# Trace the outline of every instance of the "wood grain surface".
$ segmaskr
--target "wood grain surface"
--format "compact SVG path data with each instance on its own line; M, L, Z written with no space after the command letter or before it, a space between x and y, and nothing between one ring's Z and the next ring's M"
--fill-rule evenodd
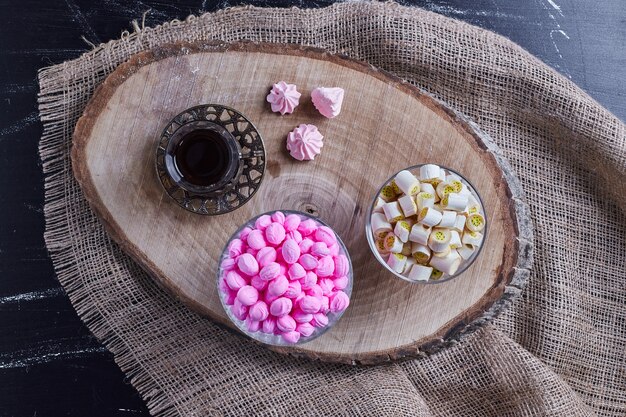
M229 237L241 224L257 214L273 209L313 210L341 236L351 255L354 267L354 289L351 306L335 327L314 341L282 351L330 361L371 363L419 354L424 345L456 336L468 322L484 313L502 294L517 260L516 221L508 199L509 190L499 165L473 129L427 95L389 75L361 63L313 49L287 45L241 43L237 44L177 44L138 54L111 74L96 92L76 127L72 152L74 172L92 206L116 241L169 291L193 309L225 325L231 326L222 308L216 289L217 261ZM481 194L490 224L484 252L460 278L444 284L426 286L407 283L392 276L372 256L364 235L365 213L379 186L394 172L411 165L430 162L448 166L465 175ZM203 103L219 103L238 109L256 125L266 141L267 172L260 189L250 202L232 213L211 217L186 212L165 194L156 176L154 167L155 149L160 133L169 120L186 108ZM325 136L323 153L312 162L296 162L285 150L285 135L299 123L314 123ZM296 83L303 95L294 115L281 116L271 112L264 98L272 84L280 80ZM323 118L311 105L309 94L316 86L342 86L346 92L341 115L333 120Z

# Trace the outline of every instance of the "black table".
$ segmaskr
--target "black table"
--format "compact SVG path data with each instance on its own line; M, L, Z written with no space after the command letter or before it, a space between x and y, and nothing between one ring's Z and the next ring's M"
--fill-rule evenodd
M76 57L89 49L81 35L94 44L116 38L147 10L146 25L153 25L176 18L244 3L262 6L292 6L324 7L332 2L324 0L230 2L226 0L186 0L171 5L169 1L135 0L67 0L61 1L1 0L0 9L5 21L0 27L0 190L3 194L0 205L0 416L33 416L64 415L81 416L148 415L145 406L113 361L112 356L90 333L80 321L56 279L43 242L43 177L37 151L42 126L38 120L36 72L38 68ZM622 0L587 1L583 0L415 0L406 2L492 30L510 38L571 79L621 119L626 120L626 2Z

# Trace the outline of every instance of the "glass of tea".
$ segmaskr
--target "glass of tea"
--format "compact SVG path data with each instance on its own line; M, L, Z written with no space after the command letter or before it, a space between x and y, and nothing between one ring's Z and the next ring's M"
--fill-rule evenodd
M210 194L221 190L241 173L242 166L241 159L241 148L237 140L223 127L213 122L201 120L188 123L176 130L169 141L165 153L165 165L167 172L174 182L187 191L197 194Z

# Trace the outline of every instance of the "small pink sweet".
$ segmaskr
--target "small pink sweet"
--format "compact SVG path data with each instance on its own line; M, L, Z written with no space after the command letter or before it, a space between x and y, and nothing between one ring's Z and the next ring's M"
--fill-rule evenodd
M233 305L235 300L236 300L236 294L238 294L234 291L227 291L226 293L225 300L225 304L228 305Z
M273 334L276 328L276 320L274 317L268 316L263 322L261 332L269 334Z
M322 290L322 294L326 296L330 295L334 289L334 283L332 279L328 278L323 278L318 281L318 284Z
M227 272L225 277L225 281L228 287L233 290L238 290L243 286L247 285L247 282L240 274L233 270Z
M300 257L298 262L303 266L305 270L309 271L313 270L318 267L318 262L317 258L316 258L310 254L305 254Z
M324 242L329 247L337 242L336 236L333 230L326 226L320 226L315 232L315 239L319 242Z
M287 237L294 240L295 242L299 244L303 239L302 235L301 234L298 230L295 230L287 233Z
M243 240L241 241L246 241L249 234L253 229L247 226L241 230L241 231L239 235L239 239Z
M302 290L300 282L296 280L297 281L293 281L289 282L287 290L284 292L284 296L285 296L292 299L298 297L302 292Z
M320 313L321 312L325 314L326 314L329 312L330 308L329 309L330 301L329 297L325 296L322 296L321 301Z
M312 335L315 329L310 323L302 323L297 325L296 330L298 332L304 337L308 337Z
M263 301L267 302L265 303L271 306L272 305L270 304L282 296L278 296L272 295L268 292L266 291L263 296Z
M274 84L269 94L267 95L266 99L271 105L272 112L278 112L282 115L292 113L299 103L299 99L301 95L297 90L295 84L289 84L284 81L277 82L279 83Z
M299 303L307 294L303 291L293 300L294 305L298 305Z
M267 291L269 295L276 296L280 296L284 294L287 290L289 286L289 282L285 276L280 276L268 283L268 287Z
M339 291L330 298L330 312L337 312L344 311L349 305L349 298L346 293L342 291Z
M264 231L272 222L271 216L269 215L263 215L259 217L258 217L256 221L255 222L255 229L262 231Z
M282 257L285 262L289 264L293 264L297 262L300 256L300 249L297 243L292 239L287 239L282 246L281 251Z
M334 257L337 257L339 254L340 249L339 248L339 244L334 244L329 246L330 255Z
M314 326L320 328L325 327L328 323L329 320L325 313L318 313L313 315L313 319L310 323Z
M298 310L298 311L294 312L292 316L297 323L306 323L310 322L313 318L313 315L310 313L306 313L302 311Z
M259 250L267 245L262 231L257 229L250 232L247 238L247 243L250 248L257 250Z
M297 280L302 278L305 277L306 273L305 269L300 264L296 262L289 267L288 274L290 280Z
M306 220L301 222L298 227L297 229L301 234L304 238L305 237L310 235L317 230L317 226L316 222L312 219L308 219Z
M300 224L301 223L301 219L299 215L295 214L290 214L285 218L284 222L284 226L286 230L286 231L290 232L296 230Z
M249 332L257 332L260 328L261 324L259 321L251 320L250 316L247 317L245 321L246 326Z
M279 330L283 332L289 332L294 331L297 325L296 320L295 322L294 318L289 315L286 315L279 318L278 318L276 323Z
M261 268L268 265L268 264L276 261L276 249L270 246L267 246L262 248L257 252L256 257L258 263Z
M286 233L284 228L281 224L274 222L268 226L265 230L265 238L267 242L275 246L283 242L285 238Z
M240 256L237 261L237 265L240 271L245 275L252 276L256 275L259 271L259 267L258 263L253 255L246 253Z
M337 87L329 88L323 87L319 87L312 90L311 95L312 102L317 110L324 116L328 118L334 118L340 113L344 95L344 89Z
M244 243L242 240L238 239L234 239L229 243L228 248L228 253L231 258L235 258L240 255L244 252Z
M248 247L245 252L246 253L247 253L255 257L256 257L256 255L258 251L255 249Z
M319 241L321 242L316 242L312 245L310 249L310 253L315 256L320 257L325 256L330 254L330 251L326 243Z
M344 255L338 255L333 258L334 264L335 265L334 274L335 277L342 277L347 275L349 271L349 262L346 256Z
M315 242L312 240L308 238L304 238L298 245L299 245L301 253L308 253Z
M334 288L338 290L342 290L346 288L349 284L349 280L348 276L342 276L344 277L335 278L333 282L334 284Z
M272 221L281 225L284 225L284 223L286 219L285 214L280 211L275 211L271 216Z
M281 275L280 272L280 266L279 264L275 262L271 262L260 270L259 275L263 280L268 281L272 280L276 278Z
M277 317L281 317L288 314L292 308L292 301L285 297L280 297L272 302L270 305L270 312L273 316Z
M318 280L317 276L314 272L310 271L308 271L305 276L302 280L301 286L303 290L307 290L311 288L312 286L317 284L317 280Z
M301 124L290 132L287 137L287 149L292 157L300 161L307 160L313 160L315 156L321 153L321 149L323 146L323 137L316 126L311 124Z
M321 298L323 295L323 291L321 287L317 284L315 284L310 287L310 288L306 290L306 294L310 296L312 296L316 298Z
M302 312L307 313L316 313L320 310L321 304L321 300L318 298L310 295L304 297L299 303L299 307Z
M332 275L334 271L335 265L334 267L334 262L332 256L328 255L323 257L318 260L318 265L315 271L318 277L327 277Z
M267 286L268 282L262 279L259 275L256 275L251 279L250 284L251 285L259 291L264 291Z
M269 315L269 310L267 304L263 301L258 301L251 306L248 311L249 316L251 320L258 321L262 321L266 319Z
M237 293L237 300L241 302L241 304L246 306L250 306L254 304L258 301L259 294L257 289L249 285L247 285L240 288Z
M282 337L285 341L289 343L296 344L299 340L301 336L299 332L295 330L287 333L282 333Z
M226 258L221 262L220 266L224 271L228 271L233 269L236 265L236 260L231 258Z
M231 310L233 314L237 319L241 320L245 320L248 314L248 307L243 305L238 299L235 299L235 300L232 306L231 305Z

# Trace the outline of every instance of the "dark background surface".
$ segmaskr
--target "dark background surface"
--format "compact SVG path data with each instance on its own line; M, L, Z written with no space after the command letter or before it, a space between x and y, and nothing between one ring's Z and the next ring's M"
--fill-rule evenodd
M68 0L62 1L0 0L0 11L4 21L0 28L0 208L0 416L133 416L148 415L142 401L114 362L111 354L93 337L79 319L57 281L43 241L43 179L37 149L42 127L37 115L37 69L79 56L89 49L81 35L94 44L116 38L147 10L146 26L177 18L245 3L261 6L284 6L319 7L329 5L331 1L180 1ZM621 119L626 121L626 0L586 1L582 0L415 0L402 3L415 5L489 29L510 38L568 77Z

